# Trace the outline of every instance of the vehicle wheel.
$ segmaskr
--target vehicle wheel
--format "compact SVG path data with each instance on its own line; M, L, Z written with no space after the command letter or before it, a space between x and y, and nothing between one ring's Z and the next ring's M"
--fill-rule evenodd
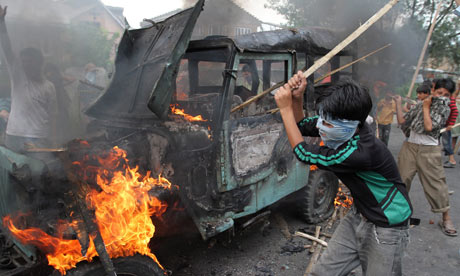
M299 210L303 218L310 224L315 224L323 221L330 217L334 210L334 202L338 189L338 179L332 172L321 170L310 171L308 184L298 192L298 202Z
M117 258L112 260L117 274L117 276L163 276L164 272L152 259L146 256L140 255L133 255L135 256ZM99 261L88 263L84 263L77 265L77 267L67 272L67 275L72 276L98 276L105 275L104 269L102 265Z

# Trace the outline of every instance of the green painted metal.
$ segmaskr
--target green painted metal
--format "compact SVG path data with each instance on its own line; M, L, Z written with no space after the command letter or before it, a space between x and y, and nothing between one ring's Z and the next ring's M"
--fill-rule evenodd
M271 164L259 172L250 175L241 179L237 178L232 171L231 143L230 139L231 133L231 126L230 119L224 121L221 135L221 150L219 158L220 164L219 180L217 181L219 191L224 192L244 186L249 186L254 195L250 202L245 208L243 212L236 213L230 212L226 213L222 219L230 218L235 219L252 214L272 204L286 196L300 189L306 185L308 180L309 171L307 167L296 160L292 162L293 166L289 168L287 175L277 175L275 164ZM252 53L244 52L236 55L232 70L237 71L239 66L240 60L245 59L286 61L288 64L288 77L293 74L293 62L294 55L291 53L277 53L273 54L261 53ZM230 87L235 87L235 81L233 78L230 83Z
M12 174L16 168L20 168L26 166L29 168L32 178L30 179L37 179L46 171L46 165L41 161L12 151L4 147L0 146L0 217L3 219L6 215L13 214L17 212L21 212L25 213L28 211L25 203L21 197L21 193L17 191L20 188L16 182L12 181ZM32 259L36 259L36 249L33 247L24 245L15 239L12 239L16 246L20 248L23 253L28 257ZM2 225L3 231L7 231L5 230Z

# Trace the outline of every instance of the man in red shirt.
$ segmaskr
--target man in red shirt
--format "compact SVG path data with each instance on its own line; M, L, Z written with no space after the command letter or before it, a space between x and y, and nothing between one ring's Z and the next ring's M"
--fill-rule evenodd
M452 95L455 90L455 83L450 79L442 79L438 81L445 81L447 86L452 89L448 89L451 94L449 105L450 109L450 114L447 120L446 125L446 131L442 135L443 149L446 155L449 159L443 164L444 168L453 168L457 165L454 157L454 153L452 141L452 135L451 130L456 121L458 114L458 110L456 104L456 97Z

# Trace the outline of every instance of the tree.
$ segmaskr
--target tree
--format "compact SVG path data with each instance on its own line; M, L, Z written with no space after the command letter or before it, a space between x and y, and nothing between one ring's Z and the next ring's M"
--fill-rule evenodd
M460 56L459 38L460 18L452 13L455 8L454 0L401 0L400 4L395 7L376 24L378 32L382 32L397 34L402 38L406 38L410 51L402 50L407 53L412 54L421 51L415 51L421 48L420 44L426 35L434 16L436 7L440 2L442 7L428 50L428 56L437 64L448 60L458 68ZM275 10L284 15L287 20L287 25L294 27L321 26L336 29L346 28L350 31L370 17L374 11L383 6L389 0L313 0L309 1L297 0L268 0L268 7ZM413 58L405 59L407 63L411 63ZM409 41L415 37L417 45L413 45L414 41ZM369 36L370 29L363 37ZM401 42L400 47L405 47Z
M446 60L453 65L457 66L454 70L458 70L458 66L460 62L460 31L460 18L452 13L455 8L455 0L443 1L427 0L423 1L419 0L407 0L404 2L406 14L411 22L417 22L417 24L427 32L431 25L438 4L442 5L431 39L428 50L428 55L433 61L434 65L438 65L446 61Z
M69 57L68 64L64 65L64 68L68 66L77 66L82 67L88 63L93 63L98 66L106 67L110 62L111 55L115 41L119 35L114 35L110 37L109 34L98 26L94 24L82 22L82 23L73 24L66 27L65 31L65 41L63 46L66 50Z

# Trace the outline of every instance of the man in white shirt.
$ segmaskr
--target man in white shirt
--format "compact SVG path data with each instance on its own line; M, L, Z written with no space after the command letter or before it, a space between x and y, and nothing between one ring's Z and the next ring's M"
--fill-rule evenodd
M430 86L426 87L426 97L420 102L415 105L405 114L402 112L400 95L395 97L397 113L397 119L403 131L408 138L403 144L398 157L398 165L402 180L406 185L408 190L410 190L411 183L416 173L418 174L427 199L431 207L432 212L437 213L442 213L442 219L439 224L444 234L451 236L457 236L457 231L454 226L449 214L449 201L448 188L442 162L441 149L439 143L440 131L445 124L450 112L448 104L451 91L447 90L445 85L448 81L441 79L436 82L433 94L429 96ZM420 89L417 89L418 94Z
M6 131L6 138L5 142L6 146L13 150L21 152L25 150L25 144L31 144L36 147L46 147L50 145L50 139L54 131L57 109L56 93L54 85L44 77L43 72L44 59L40 50L33 48L29 48L23 49L20 53L19 58L14 55L12 49L5 22L7 7L0 6L0 41L2 53L7 65L10 77L11 85L11 110Z

